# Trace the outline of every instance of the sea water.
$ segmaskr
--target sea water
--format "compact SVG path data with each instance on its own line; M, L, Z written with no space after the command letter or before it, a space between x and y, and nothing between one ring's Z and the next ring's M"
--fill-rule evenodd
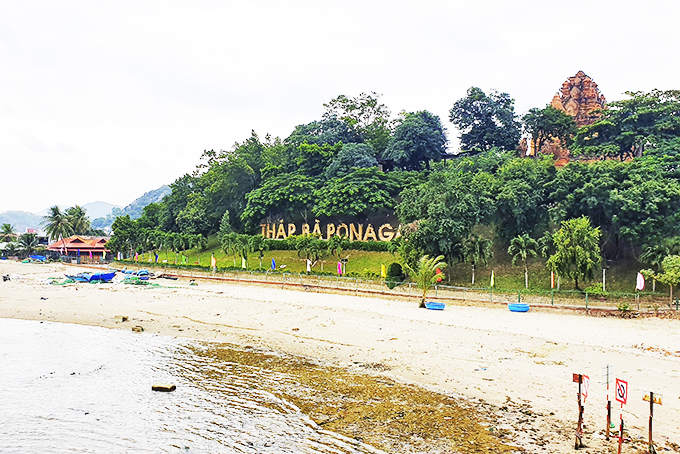
M262 380L267 371L218 361L208 356L194 354L200 343L156 335L61 323L0 319L0 453L128 453L187 453L374 453L379 451L328 431L323 431L293 405L278 398L262 384L273 380ZM177 390L169 393L151 391L152 385L157 382L177 385Z

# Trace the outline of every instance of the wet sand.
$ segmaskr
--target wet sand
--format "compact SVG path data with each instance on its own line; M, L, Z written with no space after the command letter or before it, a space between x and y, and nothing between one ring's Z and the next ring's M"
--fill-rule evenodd
M0 317L75 323L128 330L137 325L150 332L227 343L304 356L352 371L365 371L402 382L419 385L435 392L468 396L473 403L482 400L496 412L495 430L508 431L513 442L531 452L573 452L577 414L577 385L572 382L572 372L590 375L590 392L585 405L585 443L590 447L582 452L610 452L616 441L605 441L606 387L600 382L604 365L613 364L614 376L629 381L629 398L623 412L631 441L624 446L625 453L646 447L649 404L641 400L645 390L663 394L663 405L655 407L654 429L656 445L680 452L680 320L650 317L634 319L586 316L557 310L532 310L527 313L511 313L504 307L449 306L443 311L420 310L416 300L391 300L342 294L328 294L251 285L198 280L194 287L186 280L155 280L163 288L147 288L118 284L73 284L65 286L49 285L47 279L77 272L73 267L55 264L39 265L0 261L0 273L14 276L10 282L0 282ZM613 419L618 422L619 406L612 397ZM121 314L129 318L127 322L116 321Z

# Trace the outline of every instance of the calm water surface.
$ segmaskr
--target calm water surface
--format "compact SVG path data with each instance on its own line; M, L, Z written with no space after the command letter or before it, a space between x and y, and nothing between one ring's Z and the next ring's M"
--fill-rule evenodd
M202 348L200 343L149 334L57 323L0 319L0 453L70 453L77 452L110 453L144 452L249 453L366 453L379 451L332 433L320 429L293 405L274 396L262 383L273 383L269 371L222 362L193 354L193 348ZM153 392L150 387L157 382L177 384L177 391L170 393Z

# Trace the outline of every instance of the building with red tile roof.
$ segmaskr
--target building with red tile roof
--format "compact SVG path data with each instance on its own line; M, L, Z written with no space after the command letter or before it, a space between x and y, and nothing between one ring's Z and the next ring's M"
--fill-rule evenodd
M52 251L58 253L62 256L75 257L80 257L81 262L99 262L106 259L110 252L105 246L110 237L98 237L90 236L74 235L68 238L60 240L48 245L48 251Z

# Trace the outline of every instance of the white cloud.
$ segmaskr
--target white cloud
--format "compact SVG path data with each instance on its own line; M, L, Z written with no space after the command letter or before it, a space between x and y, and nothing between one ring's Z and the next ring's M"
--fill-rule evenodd
M344 2L280 1L223 2L126 1L109 3L79 1L5 2L0 9L0 151L12 164L0 179L1 211L13 209L36 210L55 204L71 204L100 199L123 206L144 193L193 170L203 149L227 149L248 137L251 130L286 137L295 125L320 118L324 103L338 95L377 91L393 113L426 109L438 115L447 127L453 147L456 133L448 122L448 109L471 85L508 92L515 98L518 113L547 104L565 79L582 69L596 81L608 100L622 99L624 90L672 89L680 74L678 63L671 53L678 45L674 27L679 7L671 1L595 1L573 6L562 2L482 0L476 2L438 1L349 1ZM55 161L69 160L69 179L55 172Z

